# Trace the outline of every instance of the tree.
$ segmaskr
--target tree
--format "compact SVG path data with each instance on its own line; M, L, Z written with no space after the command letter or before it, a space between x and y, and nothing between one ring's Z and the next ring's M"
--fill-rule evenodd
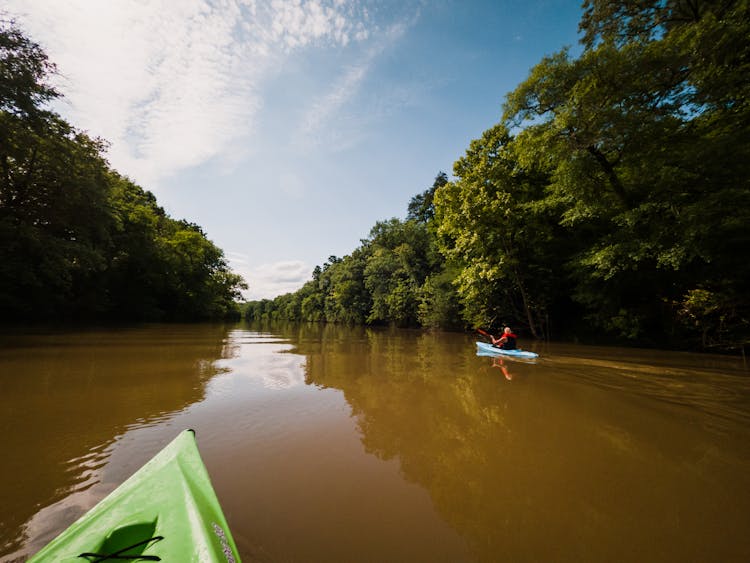
M547 307L553 297L551 283L554 260L552 231L554 227L548 207L537 204L546 186L546 176L543 171L521 167L512 138L504 126L497 125L484 133L481 139L472 142L464 157L455 162L454 174L459 180L447 184L435 194L437 232L441 250L458 272L456 279L458 294L463 304L466 320L474 326L489 326L508 323L523 324L536 336L541 336Z
M461 303L454 282L457 276L457 272L451 269L441 269L440 271L430 274L426 279L419 292L418 320L421 326L429 328L456 329L463 328Z
M25 118L3 111L0 115L0 161L3 173L0 177L0 304L8 317L47 316L54 311L66 315L95 313L105 307L104 296L96 279L106 267L106 251L112 219L108 206L108 186L104 178L105 162L101 157L102 143L77 132L56 116L47 116L44 123L36 122L31 126Z
M412 220L423 223L428 223L434 218L434 195L436 190L448 183L447 175L441 171L436 177L431 188L413 197L408 206L407 220Z
M578 233L589 232L588 243L568 261L568 269L575 282L575 298L586 307L594 324L629 338L641 338L648 333L672 334L687 297L695 288L740 298L748 274L747 261L738 259L737 250L748 242L748 120L747 81L739 78L748 67L748 2L585 2L582 24L585 51L574 61L564 51L542 61L523 84L508 96L503 121L510 127L519 127L516 140L521 163L547 163L551 180L546 200L563 204L560 224ZM734 218L726 219L729 208Z
M447 182L445 174L439 173L428 196L416 197L413 201L420 200L421 220L414 217L404 221L395 218L377 222L368 236L352 254L341 258L332 255L323 266L316 266L312 274L313 279L292 295L276 297L264 311L264 316L298 320L361 324L394 324L400 326L454 327L460 324L459 306L455 292L451 285L451 273L444 271L444 260L438 251L434 233L430 226L432 219L432 194ZM247 318L258 318L258 305L252 302L247 308ZM288 306L289 301L296 304L292 307Z
M372 299L365 286L364 274L368 257L368 252L366 248L358 248L350 255L345 257L336 263L330 270L330 291L326 297L325 317L330 322L335 322L355 324L364 324L367 318L372 305Z
M106 142L82 134L55 113L45 109L45 104L59 95L48 83L54 68L38 45L25 37L12 21L2 19L0 23L0 310L4 319L25 319L51 317L102 318L111 316L135 318L205 318L237 313L236 301L246 283L229 269L221 251L208 240L199 226L169 218L149 193L112 171L104 157Z
M43 109L46 103L60 96L59 92L50 84L49 79L56 71L55 65L50 62L46 54L38 44L27 38L14 21L9 19L0 12L0 111L22 118L28 119L49 114Z
M412 220L404 222L394 218L388 221L378 222L372 229L367 242L370 254L364 273L364 283L372 297L372 309L368 318L369 322L394 323L401 326L414 326L418 324L420 296L420 289L429 275L435 268L436 258L428 229L424 224Z

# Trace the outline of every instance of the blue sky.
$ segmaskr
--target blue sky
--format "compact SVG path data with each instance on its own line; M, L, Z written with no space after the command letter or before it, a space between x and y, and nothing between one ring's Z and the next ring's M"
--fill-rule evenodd
M429 187L440 170L449 174L470 143L500 119L502 101L544 56L577 43L580 3L573 0L483 1L289 0L5 0L5 8L44 49L59 69L58 85L66 98L55 107L75 126L112 143L108 155L112 167L152 192L172 217L199 223L251 286L245 296L251 299L272 297L299 288L329 256L350 254L378 220L405 216L409 199Z

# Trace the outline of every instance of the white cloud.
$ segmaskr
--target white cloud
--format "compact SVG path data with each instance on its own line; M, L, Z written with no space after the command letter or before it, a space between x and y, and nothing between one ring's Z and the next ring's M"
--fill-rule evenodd
M60 109L74 125L111 142L109 157L114 167L149 188L161 178L218 157L232 161L234 149L253 132L263 101L259 92L267 76L276 68L279 59L301 48L320 43L340 46L368 38L366 11L359 11L354 3L335 0L106 0L6 0L6 9L17 16L33 39L41 43L62 74L61 88L67 98Z
M287 293L294 292L311 279L312 267L301 261L283 261L263 264L256 267L250 267L244 255L230 252L227 256L230 266L235 272L243 276L249 286L249 290L245 292L245 298L249 300L272 298Z
M288 197L294 199L299 199L305 194L305 186L302 180L298 175L288 171L281 173L279 181L279 187L282 193L283 193Z
M305 2L298 0L272 0L271 5L272 14L270 27L273 39L280 42L288 48L295 48L306 45L318 39L325 37L332 37L338 44L345 45L349 42L352 33L359 39L365 39L368 34L361 21L351 26L340 10L344 5L338 2L334 2L333 6L326 6L324 2L317 0L309 0Z

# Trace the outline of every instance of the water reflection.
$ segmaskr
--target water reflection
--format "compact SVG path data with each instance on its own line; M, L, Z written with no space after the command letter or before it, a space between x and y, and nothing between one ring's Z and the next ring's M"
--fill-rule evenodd
M492 360L492 367L500 369L500 370L504 376L508 381L512 381L513 377L510 371L509 366L507 366L505 360L500 357L493 357Z
M307 356L307 381L314 385L342 390L355 415L365 450L384 460L398 460L405 478L425 488L444 519L468 541L475 560L602 560L616 555L623 560L656 560L711 559L719 553L727 560L739 560L750 551L750 542L744 532L750 513L750 499L735 493L750 486L747 417L750 395L746 381L720 381L724 375L678 366L667 369L643 356L580 359L556 355L553 347L535 364L476 358L468 342L447 335L365 330L348 339L335 330L325 330L319 338L299 339L297 350ZM728 433L720 434L706 420L729 418ZM599 349L600 356L613 352Z
M31 330L24 333L3 333L0 337L0 427L6 454L0 470L3 509L0 513L0 553L8 553L20 548L25 539L16 532L42 506L56 507L57 516L69 523L89 506L56 506L71 496L79 498L100 481L102 468L110 457L114 441L130 429L159 423L173 414L202 399L206 382L222 371L215 361L232 354L225 346L228 329L222 326L202 327L153 325L148 327L81 331Z
M691 355L658 355L641 351L545 345L535 363L477 356L471 335L313 325L205 327L164 327L5 338L0 351L0 422L14 454L3 469L2 498L11 508L2 512L4 554L18 545L21 526L38 543L50 534L49 522L68 522L130 474L183 428L195 427L202 456L244 559L255 561L337 561L368 560L453 561L748 560L750 501L744 493L750 488L750 379L730 361ZM17 493L9 483L17 482L26 490Z

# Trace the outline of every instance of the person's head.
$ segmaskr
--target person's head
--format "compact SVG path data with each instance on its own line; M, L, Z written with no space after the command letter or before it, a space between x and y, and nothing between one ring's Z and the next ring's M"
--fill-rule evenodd
M510 334L512 332L510 327L505 327L504 329L504 333L506 334Z

